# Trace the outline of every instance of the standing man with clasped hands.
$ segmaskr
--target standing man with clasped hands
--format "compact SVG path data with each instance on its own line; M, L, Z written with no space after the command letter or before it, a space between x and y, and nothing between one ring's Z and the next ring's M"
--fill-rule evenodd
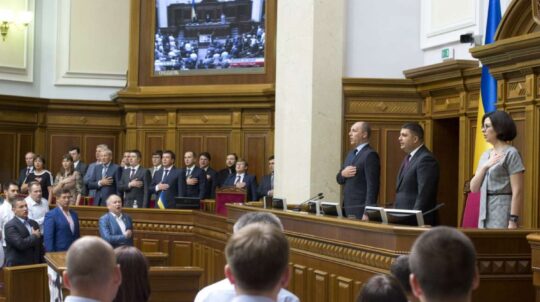
M184 155L184 161L185 167L180 174L179 189L179 196L186 197L196 197L201 199L201 200L205 198L206 178L206 173L200 168L196 164L196 154L192 151L187 151Z
M180 170L176 169L174 166L175 158L175 154L169 150L165 150L162 155L162 168L154 174L152 181L151 188L152 192L150 193L155 193L157 200L155 206L157 208L168 208L170 203L171 206L174 205L174 197L177 196L178 190L178 186ZM161 192L164 192L163 196L165 200L161 200L161 205L159 201L161 196Z
M359 219L367 220L367 216L364 213L365 206L376 206L379 191L380 179L380 160L376 151L369 146L369 141L371 133L370 125L366 122L357 122L351 126L349 133L350 142L355 148L349 152L342 167L336 177L337 183L344 186L344 193L343 206L347 216L354 216Z
M148 207L148 200L150 196L149 191L151 180L151 172L140 165L141 157L141 152L138 150L131 150L128 155L129 167L125 168L120 181L119 186L120 191L124 192L124 206L128 208L144 208Z

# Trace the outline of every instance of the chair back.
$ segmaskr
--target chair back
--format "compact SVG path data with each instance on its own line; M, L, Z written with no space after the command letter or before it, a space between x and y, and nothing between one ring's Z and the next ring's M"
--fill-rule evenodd
M238 188L233 186L234 187L223 187L216 190L216 194L215 199L216 203L215 208L217 214L225 216L227 215L227 209L225 205L228 203L245 203L247 199L247 194L245 189Z

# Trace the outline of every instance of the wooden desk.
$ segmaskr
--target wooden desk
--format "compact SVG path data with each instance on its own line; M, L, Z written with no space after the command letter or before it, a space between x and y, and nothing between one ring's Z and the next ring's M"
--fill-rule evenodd
M124 209L134 220L134 243L144 252L162 252L168 254L170 266L196 266L204 268L202 284L206 285L222 279L225 262L223 251L227 240L232 232L232 225L243 214L250 211L266 211L274 213L281 219L291 246L290 264L292 271L292 278L289 287L303 301L353 301L359 289L368 278L378 273L389 273L389 266L398 255L408 253L414 241L425 228L392 226L353 220L263 209L246 206L229 205L227 218L199 211L184 210ZM479 289L474 292L473 301L532 301L534 296L531 266L531 250L525 236L537 230L462 230L472 240L477 250L481 282ZM96 235L98 219L107 208L88 207L72 207L78 212L83 235Z

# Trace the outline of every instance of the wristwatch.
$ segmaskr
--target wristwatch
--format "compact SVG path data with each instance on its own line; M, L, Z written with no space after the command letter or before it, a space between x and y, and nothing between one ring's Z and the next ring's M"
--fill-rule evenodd
M509 221L516 223L518 223L519 217L520 216L514 215L510 215Z

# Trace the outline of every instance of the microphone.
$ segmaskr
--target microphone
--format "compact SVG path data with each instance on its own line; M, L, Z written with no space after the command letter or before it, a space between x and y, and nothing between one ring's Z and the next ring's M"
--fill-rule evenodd
M301 211L303 207L307 204L312 201L317 200L324 198L324 196L322 192L316 195L311 197L298 205L298 206L293 209L295 211Z

